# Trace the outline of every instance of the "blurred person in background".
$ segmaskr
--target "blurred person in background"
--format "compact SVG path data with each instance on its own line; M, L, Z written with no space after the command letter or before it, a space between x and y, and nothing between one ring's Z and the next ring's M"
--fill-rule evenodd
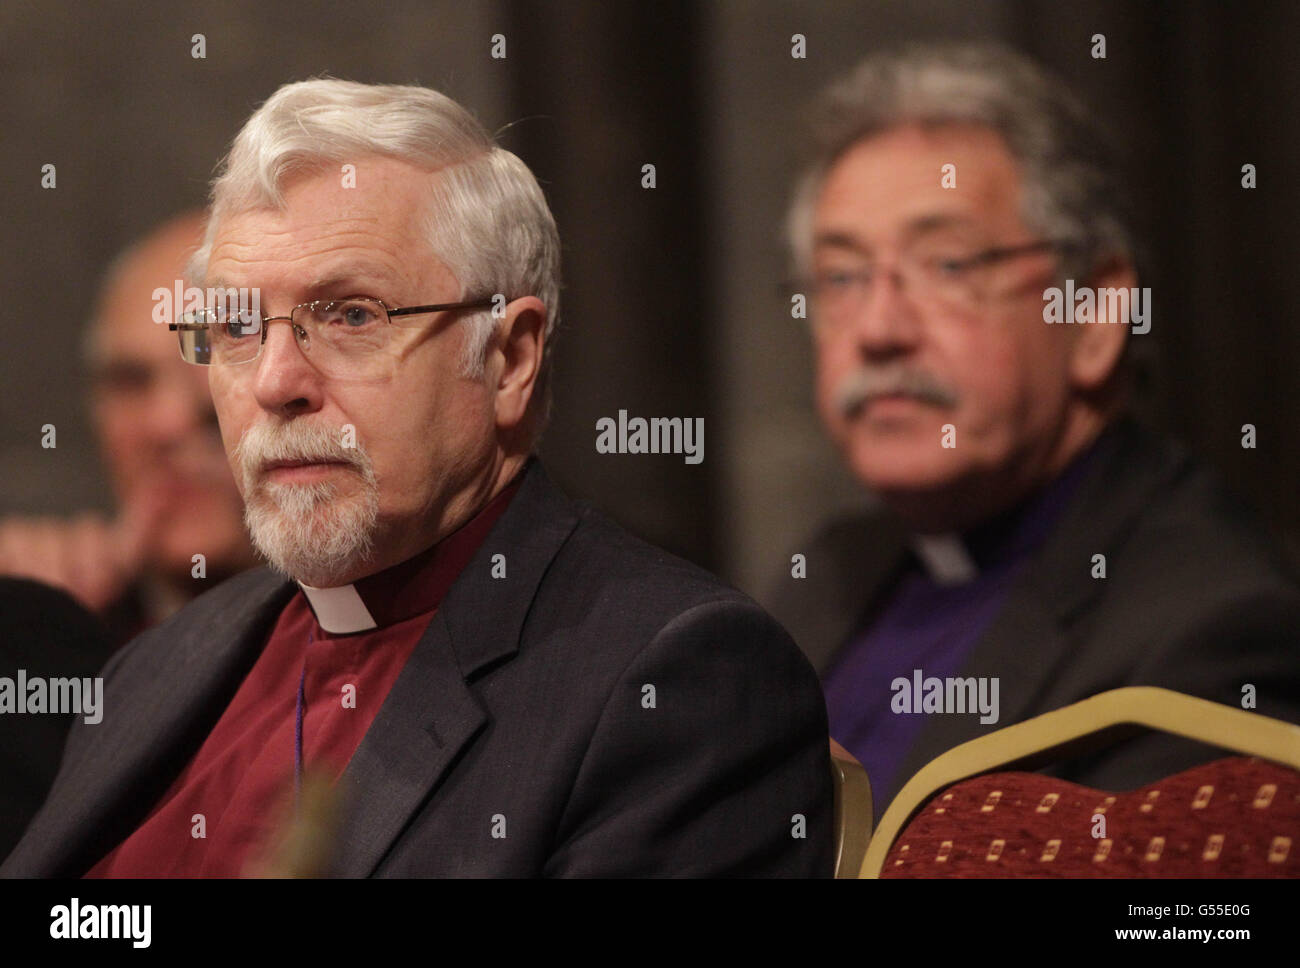
M0 521L0 574L37 580L63 589L105 620L116 645L164 619L201 592L257 562L242 525L242 505L225 456L204 372L182 361L174 337L158 319L156 290L166 290L170 302L187 260L202 240L203 212L193 211L172 218L121 253L106 272L84 344L91 387L89 398L92 420L118 509L114 519L89 511L68 519L13 517Z
M805 545L806 579L783 575L768 600L822 675L833 736L866 766L879 817L901 786L932 758L974 737L1122 685L1152 685L1300 721L1300 590L1270 540L1212 474L1174 443L1131 418L1132 340L1149 339L1151 300L1139 292L1132 241L1107 135L1061 83L1019 55L986 46L942 45L873 56L825 93L819 105L814 159L796 192L789 219L791 247L810 304L819 415L852 474L879 502L875 511L831 523ZM1064 779L1114 789L1136 787L1221 754L1168 736L1148 735L1058 768ZM976 684L991 710L920 709L921 682L952 679ZM1123 293L1126 302L1097 298L1094 313L1049 323L1050 292Z

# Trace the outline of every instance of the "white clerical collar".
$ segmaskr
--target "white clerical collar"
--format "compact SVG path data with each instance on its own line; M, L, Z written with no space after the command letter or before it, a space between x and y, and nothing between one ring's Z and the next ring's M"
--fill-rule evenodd
M378 628L376 622L353 584L327 588L316 588L298 582L307 598L318 623L327 632L337 634L348 634Z
M913 535L912 546L931 579L938 585L947 586L963 584L973 580L978 576L979 570L960 537L955 534Z

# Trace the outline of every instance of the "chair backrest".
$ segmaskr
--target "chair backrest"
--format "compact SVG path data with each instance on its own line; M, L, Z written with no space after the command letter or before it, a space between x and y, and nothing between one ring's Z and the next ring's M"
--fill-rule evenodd
M962 781L938 795L904 828L885 858L881 878L1098 877L1295 877L1300 875L1300 771L1255 758L1230 757L1201 765L1128 793L1108 794L1035 773L990 773Z
M981 795L982 814L992 814L1008 795L1006 786L1015 782L1022 808L1031 797L1035 816L1052 810L1069 794L1068 803L1098 798L1092 806L1105 805L1109 794L1035 776L1032 782L1014 779L1025 774L1009 774L1005 783L995 780L989 788L986 775L996 771L1037 769L1089 742L1113 741L1122 726L1162 730L1268 762L1259 767L1230 762L1214 774L1221 790L1223 782L1242 785L1226 797L1241 797L1250 791L1252 803L1260 799L1259 790L1269 786L1291 788L1289 773L1261 781L1254 792L1245 789L1274 765L1300 771L1300 727L1242 710L1153 687L1130 687L1110 691L991 733L942 754L915 775L894 799L874 833L861 869L862 877L882 876L887 856L909 822L931 803L930 817L946 824L954 819L941 797L952 794L947 803L955 809L960 797ZM1007 847L1006 838L992 836L977 849L996 866ZM1091 839L1106 840L1106 835L1092 837L1092 828L1114 827L1105 810L1089 813ZM1287 830L1278 831L1284 841L1270 842L1265 854L1291 856ZM1269 816L1286 821L1282 808L1300 801L1271 799L1268 807L1279 807ZM1179 775L1197 783L1197 788L1217 786L1196 773L1200 767ZM1143 845L1125 841L1127 853L1143 847L1142 856L1158 851L1160 843ZM949 858L957 843L956 837L941 837L935 844L935 858L943 854L942 845L950 839ZM1050 848L1045 841L1039 855L1061 850L1063 838L1047 838L1062 841ZM980 776L980 785L968 788L961 782ZM1159 790L1159 783L1137 792L1148 795ZM1053 788L1039 790L1036 781L1047 781ZM1180 851L1191 851L1190 842L1180 841ZM1111 804L1136 794L1118 794ZM1088 870L1104 873L1112 868L1104 866ZM1092 816L1099 812L1104 821L1100 826ZM1040 871L1049 875L1064 865ZM981 876L997 876L988 867ZM893 864L896 873L909 865ZM955 868L938 868L931 876ZM1263 836L1263 827L1250 836ZM1201 853L1214 851L1209 843ZM1026 856L1033 851L1021 844ZM997 793L991 804L984 802Z
M830 743L831 753L831 768L834 781L835 878L853 879L858 878L870 839L873 817L873 808L869 781L866 771L854 757L832 739Z

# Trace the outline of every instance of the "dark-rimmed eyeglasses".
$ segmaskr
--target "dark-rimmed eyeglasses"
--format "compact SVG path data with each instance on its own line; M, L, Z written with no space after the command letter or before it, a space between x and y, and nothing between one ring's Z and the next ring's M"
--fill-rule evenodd
M892 274L902 290L919 300L958 310L980 309L991 295L991 281L988 269L1007 261L1040 252L1072 250L1078 244L1073 241L1048 239L1010 246L995 246L973 252L963 251L950 242L924 243L904 249L899 254ZM883 273L879 266L854 260L850 264L824 266L807 279L794 282L794 286L809 294L816 319L825 324L836 326L855 318L878 284Z

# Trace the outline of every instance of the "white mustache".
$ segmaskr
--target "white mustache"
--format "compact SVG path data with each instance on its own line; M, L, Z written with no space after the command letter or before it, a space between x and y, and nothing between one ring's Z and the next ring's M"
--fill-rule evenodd
M369 481L374 481L373 463L358 441L355 446L343 446L343 430L314 424L303 424L294 421L283 424L256 424L245 431L235 449L235 456L247 487L255 486L269 463L285 461L339 462L351 465Z
M895 365L864 367L854 371L842 380L835 393L836 405L842 416L851 417L870 399L881 396L902 394L940 407L954 407L960 398L956 391L922 371Z

